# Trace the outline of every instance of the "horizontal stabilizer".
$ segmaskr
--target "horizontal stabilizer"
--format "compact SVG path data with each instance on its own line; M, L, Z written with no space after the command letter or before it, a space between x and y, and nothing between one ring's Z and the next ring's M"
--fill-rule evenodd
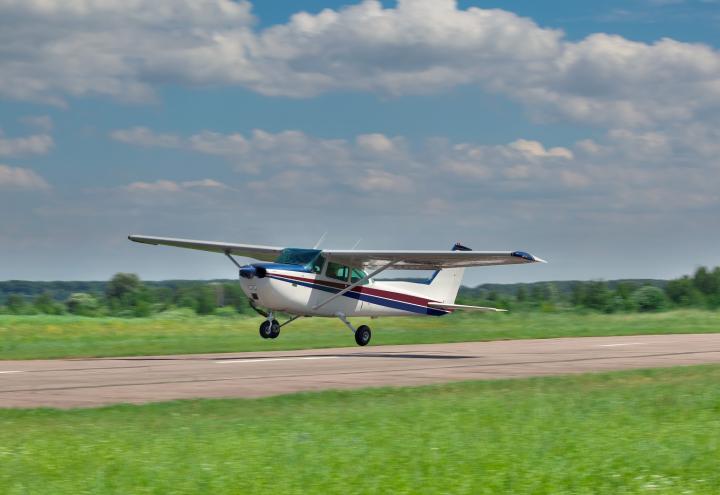
M454 310L481 311L479 312L507 312L507 310L498 308L464 305L429 302L428 306L439 309Z

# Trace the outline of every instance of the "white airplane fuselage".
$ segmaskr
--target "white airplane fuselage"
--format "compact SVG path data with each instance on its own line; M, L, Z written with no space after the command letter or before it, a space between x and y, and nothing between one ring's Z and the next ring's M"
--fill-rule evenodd
M444 316L452 311L427 306L429 302L444 302L429 297L423 290L430 285L422 283L395 281L375 281L371 279L365 284L357 286L326 304L314 309L326 300L350 285L348 281L337 280L314 273L303 266L299 266L270 263L255 263L253 267L259 268L260 275L249 278L240 277L241 288L250 300L257 305L275 311L304 316L335 316L339 313L348 316L372 317L389 316Z

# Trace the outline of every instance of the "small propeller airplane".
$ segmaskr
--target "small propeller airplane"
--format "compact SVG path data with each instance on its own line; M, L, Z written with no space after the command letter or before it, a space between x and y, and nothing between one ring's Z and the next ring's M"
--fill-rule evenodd
M356 328L348 321L348 317L413 316L443 316L458 310L485 311L505 311L501 309L454 304L465 268L469 267L546 262L524 251L492 252L474 251L458 243L449 251L326 250L264 246L133 235L128 236L131 241L153 245L162 245L221 253L228 257L238 268L241 287L249 299L251 307L265 318L258 331L262 337L274 339L279 336L281 328L301 317L337 317L354 333L356 344L366 346L371 338L371 330L366 324ZM398 270L432 270L433 274L426 282L375 280L376 276L389 269ZM291 315L290 319L281 324L273 317L277 311ZM252 264L241 265L232 255L258 260Z

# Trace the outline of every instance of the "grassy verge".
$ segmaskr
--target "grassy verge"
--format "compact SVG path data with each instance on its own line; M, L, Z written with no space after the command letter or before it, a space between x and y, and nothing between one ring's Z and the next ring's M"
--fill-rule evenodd
M67 316L0 316L0 359L27 359L64 357L136 355L281 350L309 348L355 346L351 333L336 319L302 319L283 329L277 340L262 340L257 333L260 318L241 318L198 317L182 318L163 317L131 319L113 318L87 318ZM373 327L373 345L450 342L484 340L586 336L676 333L707 333L720 331L720 312L683 310L651 314L582 315L573 313L520 313L479 315L475 314L455 315L439 318L392 318L362 321Z
M427 387L302 394L255 400L192 401L86 410L0 410L0 494L151 493L163 494L308 493L358 493L579 494L610 493L715 494L720 492L720 366L706 366L556 378L466 383Z

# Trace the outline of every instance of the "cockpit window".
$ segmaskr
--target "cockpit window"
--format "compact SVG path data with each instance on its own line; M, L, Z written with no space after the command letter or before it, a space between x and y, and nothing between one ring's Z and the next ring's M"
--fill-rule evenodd
M315 258L315 259L312 264L311 269L312 272L319 275L322 271L325 262L325 258L321 255L320 255Z
M276 263L285 264L305 266L310 266L320 254L322 250L309 249L285 248L275 261Z
M360 269L354 268L351 273L351 283L355 283L362 279L366 277L366 273ZM361 285L364 285L368 283L368 281L364 281Z
M331 262L328 262L326 274L328 277L344 281L347 281L349 273L349 267L339 264Z

